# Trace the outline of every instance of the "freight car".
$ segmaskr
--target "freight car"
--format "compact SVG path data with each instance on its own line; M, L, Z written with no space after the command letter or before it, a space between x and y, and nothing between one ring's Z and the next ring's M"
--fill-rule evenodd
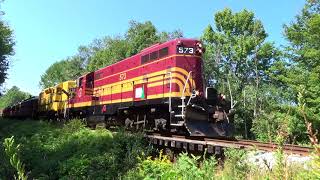
M218 93L216 89L209 87L205 87L203 72L203 63L202 56L204 49L200 41L192 39L175 39L164 43L159 43L145 49L139 53L114 64L86 74L80 77L75 81L71 81L65 82L53 87L46 89L40 93L38 105L39 111L39 116L54 118L81 118L86 119L89 124L94 124L102 122L109 126L119 125L127 128L148 130L164 132L174 132L186 135L195 136L222 137L229 137L233 135L230 126L232 119L230 103L224 97L224 95Z
M28 99L24 100L4 109L3 112L2 116L6 118L27 119L26 118L34 119L37 118L38 114L38 97L34 96L36 97L31 97Z

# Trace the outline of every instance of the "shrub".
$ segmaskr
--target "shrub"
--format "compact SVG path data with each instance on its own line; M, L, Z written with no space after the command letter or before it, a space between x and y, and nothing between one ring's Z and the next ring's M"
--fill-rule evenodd
M245 179L248 174L249 170L249 166L246 161L247 156L247 152L244 150L238 149L234 149L230 148L225 150L225 160L223 170L221 174L221 176L225 178L226 179Z
M9 159L11 166L15 169L18 176L16 177L14 174L15 179L22 180L27 180L28 176L26 175L24 166L19 156L20 147L19 143L17 146L15 143L13 135L11 138L7 138L5 139L3 144L5 149L5 152Z
M190 155L187 153L181 153L178 158L177 162L175 163L170 162L168 156L162 154L162 151L161 151L158 158L153 159L149 156L146 160L142 160L139 164L138 168L130 171L126 174L125 179L214 179L214 175L217 162L213 156L200 162L201 157L197 156Z
M85 124L80 120L73 120L64 125L50 123L42 121L35 121L1 120L0 123L1 140L11 134L15 134L15 139L20 145L21 159L25 164L26 171L30 172L29 177L35 179L56 179L60 178L65 179L113 179L121 177L130 169L134 168L138 162L138 157L143 158L145 153L147 156L150 151L141 134L129 134L123 131L113 133L105 129L92 130L88 128L85 128ZM5 150L0 150L0 161L5 163L0 163L0 179L10 177L15 171L11 168L7 169L8 165L3 156Z

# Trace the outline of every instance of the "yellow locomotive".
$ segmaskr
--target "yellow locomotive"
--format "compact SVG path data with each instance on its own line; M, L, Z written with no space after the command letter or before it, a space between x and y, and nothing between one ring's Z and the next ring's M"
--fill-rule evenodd
M44 117L55 118L65 117L66 115L67 107L68 103L68 99L70 95L71 91L71 89L76 87L76 82L74 81L67 81L60 83L53 87L50 87L45 89L39 94L39 98L38 103L39 103L38 108L39 117Z

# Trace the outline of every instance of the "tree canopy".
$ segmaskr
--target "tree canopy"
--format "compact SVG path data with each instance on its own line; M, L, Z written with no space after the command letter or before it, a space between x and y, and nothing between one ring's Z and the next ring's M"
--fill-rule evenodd
M8 106L10 106L14 104L30 97L32 96L28 93L21 91L18 87L14 86L12 88L7 91L4 95L0 97L0 108L4 108Z
M83 68L84 59L79 56L73 56L73 57L63 60L56 62L49 67L46 71L41 77L40 84L43 88L54 86L59 83L62 82L75 79L83 74L85 71L84 66Z
M210 25L205 29L201 38L205 44L207 49L204 60L205 62L205 73L209 85L213 85L221 91L229 96L232 102L232 106L236 106L239 113L236 119L236 124L239 129L245 129L245 137L251 128L252 120L257 118L261 110L261 106L265 100L264 89L265 85L269 83L268 69L279 59L279 51L274 47L273 43L265 41L267 34L260 20L256 19L253 12L247 10L243 10L239 12L234 13L227 8L214 14L214 28Z
M296 96L291 100L298 104L297 94L302 92L305 100L304 102L307 108L308 114L309 114L308 119L313 122L316 129L320 129L320 40L320 0L308 0L306 4L301 12L292 23L284 26L284 34L290 44L286 50L287 56L291 61L287 64L281 66L289 66L289 68L282 68L282 74L278 76L274 79L286 85L287 89L291 90Z
M13 32L3 19L1 14L0 16L0 87L4 82L7 77L7 71L9 67L10 62L10 58L14 53L14 46L15 44L14 39ZM1 3L0 1L0 5L1 7Z

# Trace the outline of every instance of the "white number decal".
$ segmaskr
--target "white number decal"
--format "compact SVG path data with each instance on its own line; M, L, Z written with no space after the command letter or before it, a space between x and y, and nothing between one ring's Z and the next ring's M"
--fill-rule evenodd
M184 49L183 47L178 47L178 52L181 54L185 53L184 52L183 48Z
M189 48L189 53L192 54L194 53L194 48Z
M182 46L178 47L178 53L181 54L194 54L194 48L190 47L180 47Z
M121 73L119 79L120 80L125 80L126 78L126 73Z

